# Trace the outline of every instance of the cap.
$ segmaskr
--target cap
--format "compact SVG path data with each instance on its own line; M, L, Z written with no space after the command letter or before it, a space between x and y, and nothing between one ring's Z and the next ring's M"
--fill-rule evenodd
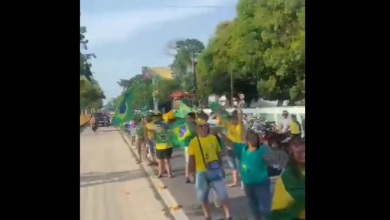
M196 118L194 122L198 125L204 125L208 123L204 120L198 117L199 118Z

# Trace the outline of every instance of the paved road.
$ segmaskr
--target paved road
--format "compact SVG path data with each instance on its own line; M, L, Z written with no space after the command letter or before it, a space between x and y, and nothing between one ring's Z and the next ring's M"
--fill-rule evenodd
M118 131L113 128L101 128L94 134L88 127L81 133L80 154L80 220L142 220L147 219L162 220L173 219L153 186L144 170L135 161L127 145Z

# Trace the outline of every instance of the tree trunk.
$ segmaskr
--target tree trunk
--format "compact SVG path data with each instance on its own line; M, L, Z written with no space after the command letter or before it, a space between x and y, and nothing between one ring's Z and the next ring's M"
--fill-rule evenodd
M284 100L277 100L277 105L275 106L279 106L277 107L282 106L283 106L283 104Z

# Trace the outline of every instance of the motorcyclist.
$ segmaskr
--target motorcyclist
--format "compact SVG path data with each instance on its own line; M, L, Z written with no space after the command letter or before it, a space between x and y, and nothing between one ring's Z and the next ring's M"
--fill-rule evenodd
M105 120L105 124L108 128L110 125L110 117L107 113L104 117Z
M97 130L97 126L96 119L95 115L91 115L91 120L90 118L89 124L91 128L94 132Z

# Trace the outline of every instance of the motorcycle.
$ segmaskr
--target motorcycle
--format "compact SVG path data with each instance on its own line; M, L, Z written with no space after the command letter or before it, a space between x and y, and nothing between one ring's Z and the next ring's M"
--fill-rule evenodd
M276 132L276 125L275 121L268 121L264 119L258 118L252 118L248 123L248 129L250 129L260 134L260 141L261 143L265 143L270 147L274 149L280 150L281 149L287 149L288 143L284 143L284 134L280 134ZM269 177L279 176L284 170L284 169L281 165L277 164L267 165L267 168Z
M263 119L255 118L249 122L250 126L249 125L250 129L262 134L261 140L265 142L266 141L271 148L282 150L286 152L288 154L290 154L289 147L289 142L291 138L289 133L280 133L276 131L276 125L275 121L267 121Z
M93 132L97 132L96 131L98 128L98 126L96 122L95 124L93 124L91 128Z

